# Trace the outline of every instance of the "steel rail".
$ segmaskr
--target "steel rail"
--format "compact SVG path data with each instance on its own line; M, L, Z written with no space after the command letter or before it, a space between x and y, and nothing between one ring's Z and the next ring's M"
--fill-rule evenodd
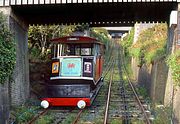
M108 73L110 70L113 64L113 61L112 61L114 57L113 55L112 58L110 62L108 63L111 65L107 66L107 68L104 72L102 77L105 78Z
M31 119L27 124L32 124L41 116L42 116L47 113L48 109L44 109L43 111L36 116Z
M111 88L113 80L114 68L115 64L114 61L115 63L115 59L112 64L114 63L112 70L112 72L110 78L109 84L108 93L107 99L105 112L104 119L104 123L102 124L107 124L108 118L109 105L110 101L111 93Z
M130 79L126 69L124 65L124 57L123 59L122 54L120 54L123 61L122 62L123 68L128 80L128 82L133 92L138 103L140 107L142 112L143 112L145 119L146 124L151 124L151 123L148 117L142 104L140 100L134 87Z
M79 111L75 119L72 124L77 124L78 121L83 111L83 109Z

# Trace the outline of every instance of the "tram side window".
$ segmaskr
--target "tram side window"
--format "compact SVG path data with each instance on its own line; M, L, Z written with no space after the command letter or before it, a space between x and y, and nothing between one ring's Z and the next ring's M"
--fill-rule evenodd
M61 56L61 50L62 44L54 44L52 48L52 53L51 51L52 55L52 58L56 58L60 56Z
M63 44L61 52L62 57L63 56L65 56L69 55L70 51L69 46L67 44Z
M97 56L101 55L100 50L99 44L98 46L97 44L93 47L95 47L95 56Z

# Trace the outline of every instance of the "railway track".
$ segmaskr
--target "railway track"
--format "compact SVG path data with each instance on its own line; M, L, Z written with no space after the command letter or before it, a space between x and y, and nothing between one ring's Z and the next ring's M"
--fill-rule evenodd
M112 52L113 56L109 62L109 67L105 72L104 70L104 75L110 78L105 78L105 82L103 82L107 85L103 85L92 106L86 109L86 112L81 112L81 116L76 117L78 118L76 123L81 124L91 122L97 124L101 123L104 124L118 123L119 124L131 124L136 123L147 124L151 124L151 123L145 111L147 111L146 110L143 105L144 100L140 99L139 99L138 95L135 90L135 89L129 79L124 81L123 76L129 77L128 76L123 65L122 53L120 53L116 52L121 50L120 49L117 44L113 53ZM114 57L114 61L113 63L113 59Z
M60 124L70 116L70 114L76 114L74 115L78 114L78 113L80 110L76 108L68 107L62 108L64 107L52 107L50 108L37 111L36 115L28 122L26 123L29 124L37 124L39 120L39 119L44 118L42 117L48 115L46 114L50 114L52 115L53 113L53 121L52 121L48 124Z
M114 45L114 48L111 55L106 63L106 67L104 72L103 75L104 80L104 84L101 88L91 107L88 107L82 110L74 109L76 110L49 110L51 109L43 110L46 112L41 112L36 116L28 124L32 124L39 118L44 115L48 112L54 113L55 117L53 118L55 118L52 124L58 124L62 123L62 124L66 123L64 120L68 119L73 113L74 115L72 120L67 123L72 124L82 124L86 123L105 124L117 123L118 124L132 124L136 122L147 124L151 124L151 123L145 111L146 111L142 103L143 100L139 99L134 87L129 78L125 70L126 70L124 66L123 65L122 53L119 53L120 49L118 45ZM123 78L124 74L126 76L128 80L124 80Z
M105 68L102 76L103 80L111 70L111 69L113 65L114 56L111 54L113 54L113 50L112 48L108 58L108 61L105 62ZM95 113L95 109L98 107L103 106L99 104L97 106L96 102L95 104L92 104L92 106L88 108L87 107L88 113ZM83 110L80 110L77 115L76 117L72 123L73 124L77 124L79 122L80 118L83 113ZM102 89L104 90L107 89L103 86L101 87L104 87L99 90L103 90ZM114 43L112 46L114 47Z
M122 61L123 69L124 72L127 77L128 83L130 87L131 91L132 91L139 106L144 116L143 115L144 119L144 122L147 124L151 124L151 123L145 109L140 99L141 98L139 98L134 86L129 77L127 73L126 69L124 65L124 60L122 56L122 53L120 53Z
M118 120L116 119L121 119L121 123L125 124L129 124L134 122L139 121L140 118L142 118L141 124L143 122L146 124L150 124L150 121L140 100L128 76L124 67L122 56L121 52L120 54L119 52L118 57L116 54L116 61L114 66L115 68L111 69L114 71L111 75L109 86L106 108L104 119L104 124L116 122ZM124 75L128 77L128 79L126 82L123 78L123 74ZM121 51L119 47L116 47L116 51ZM114 78L117 74L119 75L118 77ZM129 101L133 101L134 102L129 102ZM109 118L109 122L108 120Z

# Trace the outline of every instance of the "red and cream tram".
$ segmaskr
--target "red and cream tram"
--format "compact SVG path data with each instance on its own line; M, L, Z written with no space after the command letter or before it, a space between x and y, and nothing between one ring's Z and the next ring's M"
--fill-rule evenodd
M94 38L83 36L68 36L60 38L54 39L50 41L53 43L52 56L52 68L50 80L48 83L46 90L47 90L47 97L43 98L42 99L41 106L45 108L47 108L50 106L78 106L79 108L83 108L86 106L90 106L97 93L102 81L102 76L101 78L102 73L103 61L104 49L105 47L103 43Z

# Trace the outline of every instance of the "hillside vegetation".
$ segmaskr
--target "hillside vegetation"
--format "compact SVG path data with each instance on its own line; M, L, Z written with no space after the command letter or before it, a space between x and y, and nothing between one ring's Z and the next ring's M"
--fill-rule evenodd
M155 62L155 61L164 57L165 57L166 50L167 34L167 24L163 23L164 24L157 24L151 28L149 28L141 32L136 43L133 44L130 48L130 54L134 57L138 58L141 66L143 64L145 63L148 64Z

